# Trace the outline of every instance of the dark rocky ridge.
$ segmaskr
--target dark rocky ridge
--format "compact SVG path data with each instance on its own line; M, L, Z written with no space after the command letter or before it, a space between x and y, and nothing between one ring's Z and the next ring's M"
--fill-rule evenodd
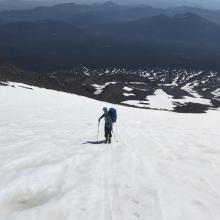
M18 69L12 65L0 62L0 77L1 85L5 85L7 81L19 82L30 85L72 93L107 102L135 107L140 107L148 109L158 109L150 106L150 103L147 103L150 97L154 97L155 91L163 91L171 100L173 104L173 109L161 108L164 110L186 113L202 113L210 109L220 108L220 94L219 90L220 86L220 73L216 72L177 70L165 69L131 70L127 69L88 69L84 67L77 68L67 71L61 71L43 74L26 72ZM200 103L201 100L210 101L209 105L205 103ZM136 104L126 103L134 100ZM187 98L191 98L188 102Z

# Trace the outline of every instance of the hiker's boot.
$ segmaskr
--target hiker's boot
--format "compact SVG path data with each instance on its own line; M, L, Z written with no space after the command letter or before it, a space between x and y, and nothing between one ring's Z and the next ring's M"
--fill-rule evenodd
M111 137L108 141L108 143L111 143Z

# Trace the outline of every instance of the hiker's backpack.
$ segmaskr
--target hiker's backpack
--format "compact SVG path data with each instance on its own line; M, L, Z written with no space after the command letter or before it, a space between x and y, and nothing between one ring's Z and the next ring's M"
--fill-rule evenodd
M113 123L115 123L117 120L117 112L115 108L110 108L109 110L109 114L111 117Z

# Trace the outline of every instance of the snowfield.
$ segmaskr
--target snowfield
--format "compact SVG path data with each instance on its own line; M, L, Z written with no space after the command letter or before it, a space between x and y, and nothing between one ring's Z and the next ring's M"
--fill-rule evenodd
M148 97L145 98L149 101L134 100L131 100L123 101L122 104L126 104L130 106L144 108L149 107L147 108L155 109L168 110L170 111L174 110L176 103L186 104L192 102L190 103L195 103L207 105L211 105L211 101L209 99L205 99L201 97L198 97L198 93L197 96L193 97L186 96L181 99L175 99L171 96L169 95L161 89L157 89L153 95L146 96ZM135 95L131 93L126 93L126 95L124 94L125 96L129 96Z
M109 145L101 144L95 144L97 132L97 119L101 115L103 106L111 107L111 105L79 96L39 88L27 89L16 86L16 88L0 86L0 220L220 220L220 111L210 111L206 114L181 114L168 112L127 108L129 107L117 106L119 120L114 129L113 143ZM103 141L103 130L101 127L99 139Z

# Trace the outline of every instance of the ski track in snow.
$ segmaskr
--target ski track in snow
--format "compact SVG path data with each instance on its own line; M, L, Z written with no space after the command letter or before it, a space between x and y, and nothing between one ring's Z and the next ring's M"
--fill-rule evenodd
M87 143L96 141L97 127L97 120L101 113L103 106L111 107L111 105L82 97L44 89L34 88L30 90L23 88L0 87L0 184L0 219L5 220L99 220L220 220L220 214L220 135L220 122L219 111L210 111L206 114L181 114L129 108L117 105L119 120L114 129L113 143L108 145L102 144L97 145ZM103 140L103 131L100 127L100 139Z

